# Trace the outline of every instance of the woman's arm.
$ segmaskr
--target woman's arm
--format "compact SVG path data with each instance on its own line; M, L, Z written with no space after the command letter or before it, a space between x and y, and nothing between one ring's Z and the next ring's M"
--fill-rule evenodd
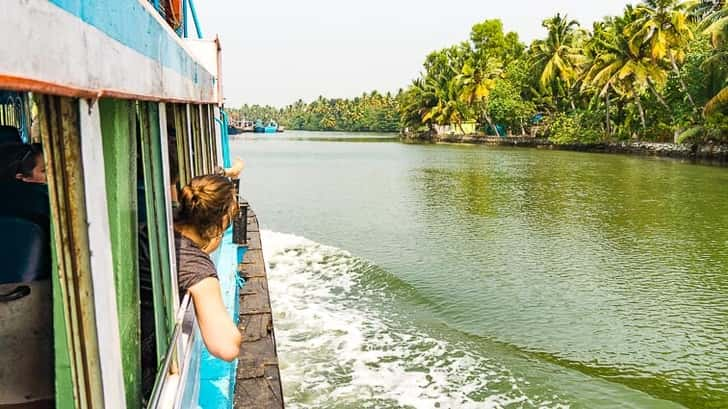
M220 284L217 278L208 277L189 288L189 292L194 302L195 311L203 340L208 350L213 356L227 361L231 361L237 358L242 340L240 332L230 317L224 305L221 294Z

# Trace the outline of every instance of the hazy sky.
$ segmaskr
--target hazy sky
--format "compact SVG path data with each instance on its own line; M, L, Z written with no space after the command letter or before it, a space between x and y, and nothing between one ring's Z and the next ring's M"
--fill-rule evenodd
M373 0L362 1L328 0L195 0L204 36L220 35L223 49L224 90L228 107L236 107L244 103L284 106L300 98L308 102L322 95L329 97L352 97L371 90L392 91L406 87L410 81L418 76L425 57L431 51L452 45L467 39L472 25L485 19L501 18L506 30L517 31L525 43L545 34L540 21L558 12L564 12L589 27L593 21L607 15L619 14L628 0Z

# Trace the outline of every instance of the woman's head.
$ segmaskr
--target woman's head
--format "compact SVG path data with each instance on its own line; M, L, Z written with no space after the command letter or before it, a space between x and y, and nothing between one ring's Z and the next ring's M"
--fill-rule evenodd
M0 165L2 170L0 172L0 180L6 181L13 180L18 180L30 183L46 183L46 173L41 144L31 144L9 143L0 146Z
M180 204L176 224L188 228L193 228L203 240L210 241L223 234L232 221L238 209L234 186L227 178L215 175L207 175L193 178L182 190L180 197Z

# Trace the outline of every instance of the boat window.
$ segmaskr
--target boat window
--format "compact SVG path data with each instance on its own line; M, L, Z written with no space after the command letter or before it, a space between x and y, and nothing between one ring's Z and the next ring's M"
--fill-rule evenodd
M172 227L169 161L168 157L167 124L167 109L156 102L138 102L137 107L137 115L140 133L138 141L141 163L146 214L146 224L141 228L140 245L140 252L142 320L142 351L143 369L156 369L162 361L168 350L175 323L174 316L179 303L177 288ZM153 381L154 370L148 374L143 373L143 381L144 395L148 395ZM153 346L147 345L147 335L152 333ZM148 363L150 351L156 362ZM152 317L146 316L151 312Z
M30 118L31 106L28 93L23 92L7 91L0 90L0 144L6 142L13 142L11 138L15 138L14 132L16 132L22 142L31 142L30 131Z
M202 118L203 142L206 167L206 173L212 173L217 163L217 157L214 148L216 146L214 137L215 133L213 125L214 125L214 121L212 117L212 109L211 105L207 104L201 106L202 114Z
M215 109L214 105L207 105L207 116L208 124L207 128L209 132L208 139L208 146L210 154L211 162L211 166L210 170L213 171L217 166L221 166L221 163L219 163L218 148L218 141L216 129L217 129L217 124L215 120Z
M194 176L209 174L213 172L218 163L217 147L214 116L214 111L211 105L207 104L203 105L189 104L190 129L191 131L190 140L191 166Z
M174 129L174 140L169 143L169 146L175 146L177 150L177 154L176 158L178 163L179 187L186 185L191 178L192 170L191 166L190 143L187 110L186 105L182 104L166 104L166 117L168 129Z
M0 327L0 367L13 368L13 372L0 371L0 406L11 405L39 404L43 406L52 405L54 376L53 345L53 301L51 280L50 211L48 188L44 181L45 162L41 144L24 143L30 141L29 97L28 93L0 91L0 181L0 190L5 197L13 199L0 201L0 279L0 316L2 320Z
M191 136L192 142L191 146L193 159L192 163L194 171L194 176L204 175L206 173L205 169L203 141L201 122L201 114L200 105L194 104L189 105L190 114Z

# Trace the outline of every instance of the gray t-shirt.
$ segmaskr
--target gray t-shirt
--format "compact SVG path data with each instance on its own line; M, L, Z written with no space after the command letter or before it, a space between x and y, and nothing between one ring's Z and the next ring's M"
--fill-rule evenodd
M139 258L141 317L141 347L142 369L142 383L144 397L148 398L153 388L157 367L152 284L147 230L145 226L140 228L139 241ZM216 268L209 255L202 250L192 241L175 231L174 235L178 276L178 289L181 300L189 289L203 280L210 277L217 278Z
M176 255L178 271L178 288L181 301L189 289L204 279L212 277L217 278L216 268L209 255L203 251L192 241L176 232L175 233L175 239Z

